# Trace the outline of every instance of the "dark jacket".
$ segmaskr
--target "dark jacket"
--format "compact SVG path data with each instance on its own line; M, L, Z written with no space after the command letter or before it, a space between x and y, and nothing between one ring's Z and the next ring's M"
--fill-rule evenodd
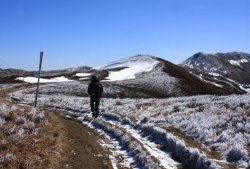
M101 83L100 83L98 79L92 79L92 80L88 87L88 94L92 97L101 97L103 92L103 88Z

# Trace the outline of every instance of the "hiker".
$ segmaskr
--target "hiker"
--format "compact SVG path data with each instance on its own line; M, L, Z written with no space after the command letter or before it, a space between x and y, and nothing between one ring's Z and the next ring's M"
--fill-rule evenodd
M96 76L92 76L92 78L91 82L88 87L88 93L90 96L90 100L91 112L93 112L93 113L92 117L97 118L99 114L99 108L98 108L100 103L100 99L102 95L103 91L103 89L102 85L99 81Z

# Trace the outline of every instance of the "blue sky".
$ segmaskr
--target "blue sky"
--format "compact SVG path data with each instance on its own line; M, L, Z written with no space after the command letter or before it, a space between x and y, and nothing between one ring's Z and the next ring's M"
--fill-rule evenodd
M250 53L250 0L0 0L0 68L17 68L29 70L35 70L38 68L39 56L39 51L44 50L44 57L43 70L49 70L80 66L83 64L90 66L98 66L125 57L140 54L148 54L163 58L177 64L199 51L209 53L238 51Z

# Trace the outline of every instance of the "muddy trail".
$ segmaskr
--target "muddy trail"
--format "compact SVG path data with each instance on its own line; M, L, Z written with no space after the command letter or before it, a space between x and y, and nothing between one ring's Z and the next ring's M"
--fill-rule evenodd
M96 142L100 139L100 135L99 135L94 131L81 124L71 120L65 118L58 112L54 113L49 113L48 118L50 119L50 123L53 124L54 135L60 140L60 143L64 150L63 152L61 162L60 160L58 168L65 168L80 169L84 168L101 169L111 169L113 168L108 156L109 152Z

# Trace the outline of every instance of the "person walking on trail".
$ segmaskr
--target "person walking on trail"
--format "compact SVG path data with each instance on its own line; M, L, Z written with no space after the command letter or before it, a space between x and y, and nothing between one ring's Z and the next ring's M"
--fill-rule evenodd
M99 80L96 76L92 76L92 78L91 82L88 87L88 93L90 96L90 100L91 112L93 113L92 117L97 118L99 114L99 109L100 99L102 95L103 91L103 89L102 85Z

